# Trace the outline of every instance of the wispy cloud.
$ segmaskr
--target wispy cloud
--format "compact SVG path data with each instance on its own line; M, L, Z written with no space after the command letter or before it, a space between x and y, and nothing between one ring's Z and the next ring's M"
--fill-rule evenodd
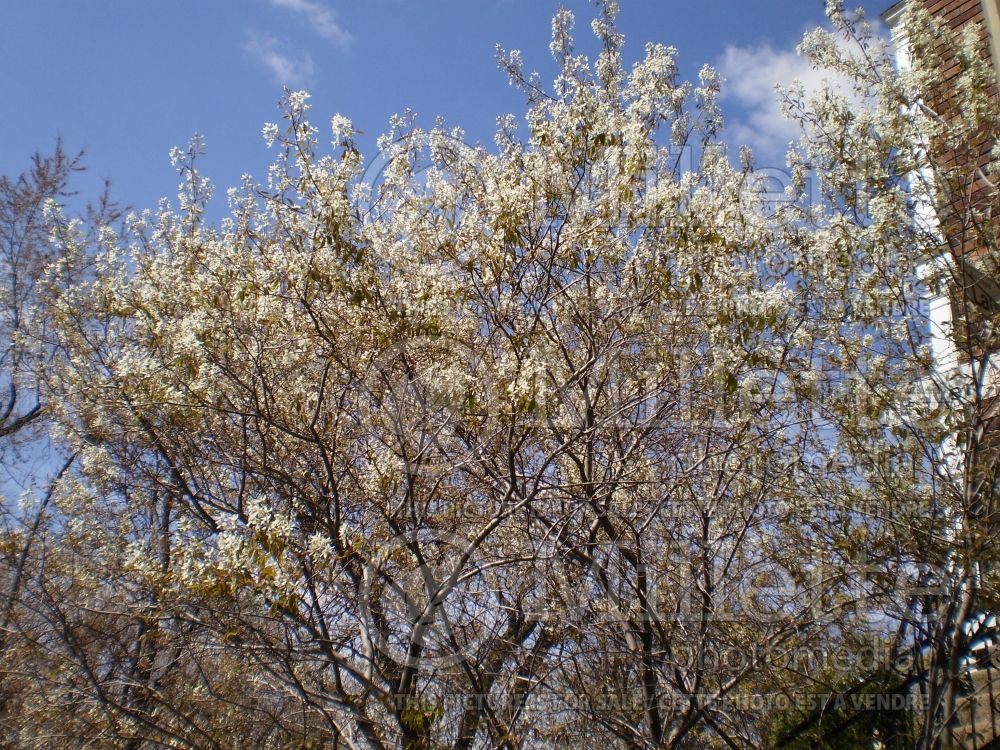
M755 47L728 46L717 65L726 82L723 88L723 99L734 103L743 111L729 122L729 138L735 143L750 145L761 158L768 159L782 158L789 142L798 136L798 126L781 115L775 84L787 85L796 80L801 81L807 90L813 90L822 84L822 75L810 67L808 61L796 54L794 50L779 50L767 45Z
M760 160L783 164L785 152L790 141L796 140L801 132L797 124L785 118L781 111L775 85L788 86L797 80L801 83L807 96L817 92L827 83L844 94L851 89L839 76L828 71L813 69L808 60L798 55L794 49L779 49L766 45L744 47L728 46L715 66L726 80L723 90L723 99L736 105L737 117L730 116L728 123L729 140L733 144L745 144L752 147Z
M303 17L317 34L330 41L341 49L346 49L352 41L352 35L341 26L332 10L317 0L269 0L273 5L293 12Z
M253 56L264 66L268 69L279 84L295 87L301 86L309 81L314 74L316 69L311 56L307 53L298 58L289 57L280 51L278 40L269 36L251 35L245 46L246 51Z

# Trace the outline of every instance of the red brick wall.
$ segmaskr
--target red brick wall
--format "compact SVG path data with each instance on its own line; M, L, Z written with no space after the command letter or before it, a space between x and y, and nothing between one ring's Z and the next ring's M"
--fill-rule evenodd
M943 223L948 243L957 255L979 250L978 232L969 213L970 208L990 210L990 202L994 198L977 172L986 168L990 150L1000 134L1000 129L995 125L984 130L971 131L956 148L946 150L942 144L937 144L937 158L948 167L957 167L946 185L939 185ZM989 39L986 29L986 20L981 0L923 0L925 7L944 21L955 31L960 32L969 25L978 24L980 29L981 53L985 59L991 59ZM960 66L950 49L942 43L938 49L942 58L945 77L944 85L930 96L928 104L941 115L952 121L961 120L962 114L950 83L959 72ZM995 85L992 93L997 93Z

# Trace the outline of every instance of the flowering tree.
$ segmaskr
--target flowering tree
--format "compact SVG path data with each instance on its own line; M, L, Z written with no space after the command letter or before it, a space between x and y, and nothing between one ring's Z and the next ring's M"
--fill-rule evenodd
M465 146L460 130L423 129L400 117L379 144L388 161L378 181L367 180L350 121L334 116L329 153L309 119L306 93L287 94L284 124L263 129L277 156L265 187L248 181L228 193L231 215L215 228L204 217L213 189L196 167L200 144L174 154L183 181L178 209L134 215L124 239L107 230L89 242L78 225L54 215L51 229L61 252L45 287L56 359L43 368L59 438L81 459L53 496L62 518L43 528L49 543L13 613L9 669L42 689L14 696L8 720L18 737L59 736L70 745L98 737L121 746L580 747L750 747L790 744L815 729L817 705L798 700L884 675L897 693L919 683L940 698L918 723L925 747L941 741L955 706L971 616L986 611L991 537L982 522L985 397L936 367L922 299L952 268L925 262L939 233L914 221L907 175L937 175L933 144L964 128L913 106L929 83L927 68L897 77L885 47L834 3L828 9L836 31L808 34L802 52L850 82L850 93L786 91L786 110L804 129L788 156L791 181L780 201L765 201L749 150L734 164L723 147L718 75L706 67L697 86L678 80L674 49L654 44L628 69L613 2L602 2L593 27L601 49L593 63L574 50L570 12L554 16L551 48L560 72L550 88L525 71L520 53L500 51L501 66L529 99L525 135L513 117L501 118L494 148ZM970 64L968 97L980 124L996 114ZM931 38L931 22L916 14L913 43ZM979 425L978 443L954 439ZM93 252L94 273L74 273Z
M30 585L39 550L45 543L43 525L49 512L56 484L66 473L75 459L50 442L47 432L51 405L44 394L42 373L57 354L54 348L43 343L48 338L50 321L40 294L47 266L59 256L59 248L50 241L44 207L50 202L65 201L73 195L70 188L76 174L83 171L83 154L69 155L59 140L51 154L33 154L30 168L16 178L0 177L0 295L0 386L4 394L0 410L0 465L3 469L3 498L0 502L0 640L0 658L6 660L17 642L10 628L17 603ZM106 188L97 203L85 206L83 213L91 226L111 226L121 217L121 211L110 199ZM5 678L0 694L0 726L6 726L4 709L12 695L34 688L4 668ZM75 277L85 270L77 267L71 273Z

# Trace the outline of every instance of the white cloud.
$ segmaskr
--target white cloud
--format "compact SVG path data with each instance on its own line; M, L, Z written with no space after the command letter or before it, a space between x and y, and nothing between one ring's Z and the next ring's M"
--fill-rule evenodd
M297 59L288 56L279 51L278 42L274 37L251 35L244 48L270 71L275 79L279 84L295 87L304 85L315 74L315 66L311 57L308 53Z
M716 66L726 80L722 94L723 99L735 103L742 111L742 115L728 120L729 141L733 144L746 144L752 147L760 160L775 162L771 166L782 165L789 142L798 138L799 126L782 115L775 85L789 86L795 80L802 83L807 97L820 90L827 81L836 89L846 92L837 76L828 71L813 69L808 60L800 56L792 49L776 49L769 45L753 47L728 46Z
M293 12L304 17L316 33L332 42L341 49L346 49L352 41L352 35L343 28L337 21L333 11L317 0L269 0L273 5Z

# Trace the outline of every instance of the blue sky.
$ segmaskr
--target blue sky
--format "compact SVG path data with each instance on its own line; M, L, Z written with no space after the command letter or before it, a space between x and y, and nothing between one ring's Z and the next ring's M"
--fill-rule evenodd
M522 49L529 67L549 74L548 36L556 0L89 0L0 0L0 65L5 72L0 117L0 173L21 172L33 150L48 150L60 134L69 149L86 148L89 176L79 184L85 193L96 189L100 178L111 178L115 196L137 208L153 207L160 196L173 196L177 180L166 155L172 146L185 144L194 131L203 134L209 152L202 166L222 193L246 171L262 179L271 157L259 133L264 122L276 120L283 84L311 91L314 121L325 124L335 112L347 116L366 133L361 142L368 156L391 115L410 107L429 126L437 115L465 128L469 140L491 142L497 114L523 112L523 102L496 67L494 45ZM620 28L626 36L628 58L637 59L646 40L677 46L683 74L693 78L703 63L718 64L728 81L725 109L733 138L754 142L764 160L774 160L787 139L771 102L773 82L812 74L791 52L803 32L823 22L823 0L621 0ZM562 0L578 16L577 37L589 45L592 7L586 0ZM891 2L862 3L873 18Z

